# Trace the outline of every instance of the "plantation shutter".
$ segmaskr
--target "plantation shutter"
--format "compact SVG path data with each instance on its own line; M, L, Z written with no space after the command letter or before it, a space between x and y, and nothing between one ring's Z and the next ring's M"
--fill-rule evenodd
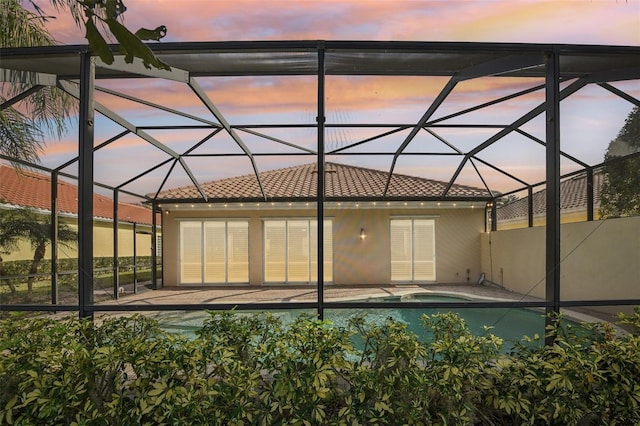
M293 219L291 220L268 220L264 222L264 266L265 282L317 282L317 220ZM324 281L333 281L333 251L332 224L331 220L324 220L324 240L323 244L324 258Z
M391 281L432 281L436 280L435 261L435 221L431 219L393 219L390 224L391 254Z
M249 279L248 240L248 221L200 220L186 221L180 221L180 284L247 283Z
M225 266L226 260L226 237L225 222L215 222L209 221L204 223L205 262L204 275L204 281L210 283L224 283L226 280L226 270Z
M288 269L287 274L287 281L294 282L309 282L310 257L309 248L310 239L309 236L309 220L292 220L287 222L287 265Z
M412 281L412 244L411 237L412 220L392 220L390 223L390 237L391 277L392 281Z
M324 257L324 263L323 267L324 279L325 282L333 282L333 255L332 222L331 220L324 220L324 239L323 243ZM316 280L317 282L317 275Z
M331 282L333 279L333 262L332 264L333 257L332 224L332 220L324 220L324 239L323 243L324 263L323 270L325 282ZM310 245L309 249L310 255L310 282L317 282L317 230L317 221L314 220L310 222L311 235L310 233Z
M236 222L232 221L227 223L227 277L227 282L232 283L240 283L249 282L249 277L248 232L248 222Z
M414 253L413 268L413 281L435 281L435 220L421 220L417 219L413 221L413 249Z
M188 284L191 283L202 283L202 227L201 222L180 222L180 282Z
M310 282L317 282L317 246L318 232L317 221L309 221L309 227L310 231L309 240L309 260Z
M286 282L286 223L283 219L282 221L264 221L264 267L265 281L270 282Z

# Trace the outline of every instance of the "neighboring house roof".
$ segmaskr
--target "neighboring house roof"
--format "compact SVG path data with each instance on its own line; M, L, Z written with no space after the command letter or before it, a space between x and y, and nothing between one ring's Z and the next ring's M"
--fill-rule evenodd
M47 211L51 209L51 178L47 175L23 169L21 170L5 165L0 165L0 204L6 204L18 207L28 207ZM78 187L62 180L58 180L58 211L62 213L77 215L78 211L78 203L77 199ZM152 224L152 214L149 208L121 202L118 206L118 212L119 220L144 224ZM95 218L113 219L113 202L110 198L94 193L93 200Z
M566 211L587 210L587 180L585 174L579 174L560 183L560 209ZM498 223L501 221L523 219L528 218L528 196L498 207L497 214ZM533 193L533 216L546 214L546 188L537 192ZM593 178L594 192L594 207L598 206L600 202L601 189L604 182L604 173L596 171Z
M325 166L325 189L326 199L379 199L383 196L389 173L384 171L327 162ZM316 163L302 165L259 173L259 177L269 200L311 199L316 198L317 178ZM263 198L256 176L252 174L214 181L200 185L204 193L210 201L223 200L259 200ZM393 173L385 199L440 199L447 185L445 182ZM157 199L164 201L189 201L202 200L202 196L195 186L189 186L159 192ZM485 189L453 184L446 197L466 199L490 199L491 195Z

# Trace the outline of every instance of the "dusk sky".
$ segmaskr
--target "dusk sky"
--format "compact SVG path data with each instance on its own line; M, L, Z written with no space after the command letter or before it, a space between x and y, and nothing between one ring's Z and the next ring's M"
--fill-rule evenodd
M640 2L636 0L502 1L445 1L397 0L389 1L293 0L289 1L253 0L218 1L212 0L127 0L126 24L131 28L145 27L153 28L164 23L169 31L165 41L283 40L311 40L316 39L345 40L478 41L495 42L562 43L636 45L640 43ZM62 43L83 42L83 34L69 20L58 14L58 18L48 26L54 36ZM38 0L40 6L48 6L48 0Z
M461 41L590 44L640 46L640 0L510 1L282 1L128 0L125 23L130 29L167 25L168 35L163 41L305 40ZM381 116L386 122L416 123L447 79L389 78L348 78L328 77L327 82L327 117L335 123L366 122ZM301 77L263 79L230 78L213 82L205 80L200 83L230 122L234 124L261 120L278 122L312 123L315 116L315 80ZM610 140L614 138L633 105L599 88L587 88L563 103L562 148L590 164L599 163ZM206 118L212 118L188 90L171 83L150 82L142 88L131 80L99 84L136 96L144 95L155 102L183 109ZM541 81L508 81L497 84L488 77L456 88L451 102L435 115L442 116L456 109L484 101L488 93L495 97L504 95L507 87L532 87ZM544 149L524 145L504 159L499 148L485 152L486 158L535 182L545 173L539 168ZM128 137L97 156L108 164L118 160L118 168L130 170L132 177L161 158L143 153L144 143ZM508 123L541 102L543 94L537 93L468 120ZM98 93L97 99L140 125L163 122L167 119L129 102ZM400 162L396 170L408 174L445 180L459 160L416 162ZM54 167L77 154L75 127L64 140L50 142L42 159L44 165ZM57 18L48 24L49 31L61 44L84 43L83 33L70 18L53 11ZM205 181L251 172L245 159L239 168L227 162L216 166L195 160L190 165ZM206 133L201 131L190 134L183 132L166 132L157 138L181 153ZM449 131L441 133L463 151L492 135L487 130L473 134ZM328 134L327 143L335 148L367 137L366 132L346 129ZM123 130L101 119L97 123L96 144ZM270 134L291 141L315 140L311 129ZM615 84L635 97L640 97L640 81ZM261 160L258 165L262 171L291 164L286 160ZM96 180L116 185L111 169L96 169ZM513 188L513 182L499 182L500 177L488 175L489 183L504 192ZM374 159L357 165L388 169L390 159ZM544 136L542 121L536 118L527 128L538 137ZM460 183L479 185L477 178L463 173ZM215 149L234 149L231 142L221 137ZM171 186L188 184L183 175L178 175L167 184ZM38 4L50 12L49 1L39 0ZM142 185L130 189L142 192L150 190ZM249 147L257 142L246 136ZM401 134L389 144L401 142ZM576 165L564 165L567 171ZM597 105L588 101L597 98Z

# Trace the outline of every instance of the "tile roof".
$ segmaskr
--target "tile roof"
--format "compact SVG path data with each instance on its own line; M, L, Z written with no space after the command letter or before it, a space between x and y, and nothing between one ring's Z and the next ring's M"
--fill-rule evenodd
M47 175L23 169L19 170L13 167L0 164L0 204L5 204L47 210L51 210L51 178ZM58 208L61 213L77 215L78 211L77 199L78 187L62 180L58 180ZM152 224L152 218L151 210L145 207L121 202L118 208L118 215L120 220L144 224ZM94 193L93 199L94 207L94 218L113 219L113 204L111 198Z
M587 206L587 182L585 174L581 174L560 182L560 210L577 210L582 209L586 210ZM528 197L524 197L513 202L498 207L497 214L498 223L502 220L513 220L527 218L528 214ZM537 192L533 193L533 216L545 214L546 210L546 188ZM597 207L600 202L600 198L601 188L604 182L604 173L596 171L594 174L594 206Z
M325 190L327 199L361 199L382 198L389 173L384 171L327 162L325 166ZM315 163L302 165L259 173L267 198L284 200L295 199L308 199L316 197L317 171ZM210 201L223 200L238 200L263 199L257 179L253 174L202 183L201 188ZM386 198L399 199L440 198L448 183L393 173ZM163 191L158 194L158 200L199 200L203 199L195 186L188 186ZM490 195L487 190L463 185L452 185L447 197L475 199L489 199Z

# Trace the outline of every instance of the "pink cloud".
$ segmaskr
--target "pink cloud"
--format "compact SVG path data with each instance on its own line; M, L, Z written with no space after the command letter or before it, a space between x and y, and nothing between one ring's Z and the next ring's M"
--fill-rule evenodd
M563 2L551 1L344 1L336 0L314 1L281 1L125 0L128 7L125 24L134 30L142 26L150 28L163 24L170 28L166 41L287 40L318 39L520 42L640 45L640 0L620 1ZM345 77L329 76L327 80L327 112L331 120L359 121L366 116L370 121L373 111L384 122L400 121L415 122L444 85L447 78L394 77ZM250 116L291 114L285 122L314 122L317 91L314 77L265 78L198 78L200 83L217 106L232 122ZM105 85L132 95L208 118L213 119L186 85L162 81L140 80L120 80L112 82L98 81L98 85ZM484 78L460 84L443 107L443 111L449 112L493 99L507 93L537 84L537 80ZM98 93L97 99L124 116L142 126L166 116L128 101ZM84 33L66 13L49 12L58 16L47 24L50 31L60 42L85 44ZM71 139L47 145L47 156L59 158L76 155L77 143L72 135ZM146 143L128 137L112 149L131 147L136 151ZM172 146L182 143L181 134L162 134L159 139ZM518 112L511 104L500 105L497 111L517 118ZM525 108L542 101L542 92L527 97ZM580 102L591 93L579 92L572 98ZM630 82L637 88L630 87L631 95L638 96L637 82ZM39 0L40 7L50 8L48 0ZM260 158L261 164L284 161ZM348 137L360 137L359 130L355 128ZM525 174L516 163L512 172ZM128 161L135 163L136 158L129 156ZM229 166L230 174L238 171ZM460 131L450 136L462 136Z
M625 2L546 2L526 1L520 2L498 1L485 8L467 8L467 12L455 27L455 38L471 41L537 42L548 43L609 44L637 45L640 41L640 33L637 29L640 24L640 5L637 1ZM452 24L456 22L457 16L450 19Z
M134 30L140 27L152 28L165 24L169 30L166 41L223 41L228 40L325 39L469 41L535 42L640 45L640 4L639 0L598 2L518 1L414 1L406 0L384 1L356 1L334 0L322 1L250 0L214 1L188 0L174 1L128 0L125 24ZM77 28L68 14L52 11L47 1L40 5L58 17L47 25L54 36L64 43L84 42L82 29Z
M250 78L239 77L235 78L199 78L198 80L216 106L226 115L233 116L256 114L282 114L315 111L317 92L315 77ZM326 102L328 111L338 110L351 112L404 108L424 110L443 88L448 79L431 77L329 76L326 81ZM98 82L103 86L116 89L120 92L180 110L187 110L204 118L214 119L191 90L185 84L159 81L120 80L113 82ZM485 78L462 83L456 88L452 97L447 103L455 108L462 108L470 103L480 103L539 84L539 79L527 79ZM95 99L121 114L153 110L146 107L142 108L136 103L99 92Z

